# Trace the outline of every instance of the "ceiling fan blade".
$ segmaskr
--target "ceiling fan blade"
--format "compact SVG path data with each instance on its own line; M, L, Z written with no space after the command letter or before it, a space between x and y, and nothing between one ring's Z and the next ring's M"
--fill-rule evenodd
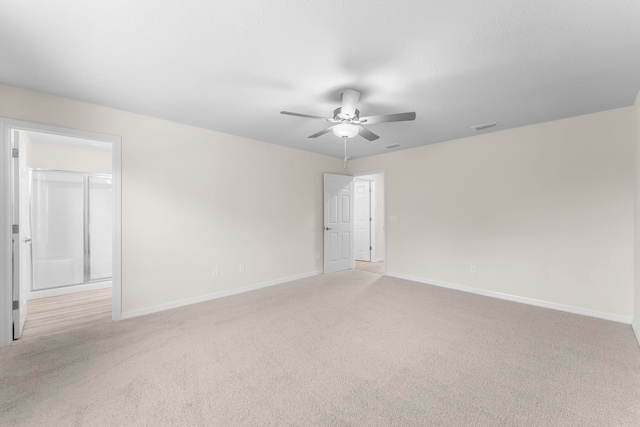
M385 122L408 121L415 120L416 116L416 112L407 112L405 113L398 113L394 114L380 115L365 117L361 117L359 120L360 123L365 124L372 124Z
M341 95L342 99L342 104L340 112L340 115L345 118L351 118L355 117L355 113L358 103L360 96L360 92L354 90L348 89L344 89Z
M332 120L329 118L311 115L304 114L291 112L286 111L282 111L279 113L286 115L296 116L299 117L316 119L327 120Z
M323 130L312 135L308 136L308 138L316 138L327 133L331 131L335 126L331 126Z
M363 137L369 141L377 140L380 137L362 126L359 126L359 135Z

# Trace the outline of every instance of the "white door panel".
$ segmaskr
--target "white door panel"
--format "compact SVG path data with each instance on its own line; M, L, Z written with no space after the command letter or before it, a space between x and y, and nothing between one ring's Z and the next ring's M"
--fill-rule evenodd
M337 233L333 232L335 233L329 233L328 238L328 255L327 257L330 262L334 262L338 260L338 238Z
M351 233L349 232L343 232L342 235L342 255L341 259L344 261L347 260L347 261L351 259L351 249L350 245L351 237Z
M369 181L356 181L354 186L355 190L355 259L362 261L371 261L371 186Z
M324 174L324 272L328 273L353 268L355 264L353 251L354 239L354 218L353 177L349 176L332 174Z
M342 194L342 201L341 205L342 209L342 223L347 224L351 224L352 218L351 212L352 212L352 194L346 195Z
M328 221L329 224L337 224L338 220L338 198L337 194L334 194L330 196L329 218Z

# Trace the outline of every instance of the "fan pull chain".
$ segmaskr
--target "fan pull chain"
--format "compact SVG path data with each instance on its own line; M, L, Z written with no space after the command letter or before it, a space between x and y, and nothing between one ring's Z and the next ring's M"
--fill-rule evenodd
M344 141L344 170L348 169L347 168L347 141L348 137L345 136L343 137Z

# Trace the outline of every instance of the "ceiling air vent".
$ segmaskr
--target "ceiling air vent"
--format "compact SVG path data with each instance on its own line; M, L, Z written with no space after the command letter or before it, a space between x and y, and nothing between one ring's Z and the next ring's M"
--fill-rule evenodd
M498 123L496 122L490 122L488 123L487 123L471 126L471 129L478 131L494 127L498 126Z
M390 149L400 147L400 144L390 144L392 145L385 146L385 148Z

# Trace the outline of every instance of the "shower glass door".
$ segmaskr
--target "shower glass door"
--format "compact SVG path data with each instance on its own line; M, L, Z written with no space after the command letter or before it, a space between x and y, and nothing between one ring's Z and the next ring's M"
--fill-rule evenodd
M109 279L112 275L112 181L111 177L94 176L89 176L88 181L89 211L88 209L89 223L89 279L93 281L101 279Z
M33 169L32 176L31 215L32 219L32 264L33 272L32 291L36 291L82 284L94 281L106 280L111 277L112 218L111 201L111 176L106 176L72 172L40 170Z
M80 283L84 282L84 176L81 174L33 170L32 196L32 246L33 278L32 287L34 291Z

